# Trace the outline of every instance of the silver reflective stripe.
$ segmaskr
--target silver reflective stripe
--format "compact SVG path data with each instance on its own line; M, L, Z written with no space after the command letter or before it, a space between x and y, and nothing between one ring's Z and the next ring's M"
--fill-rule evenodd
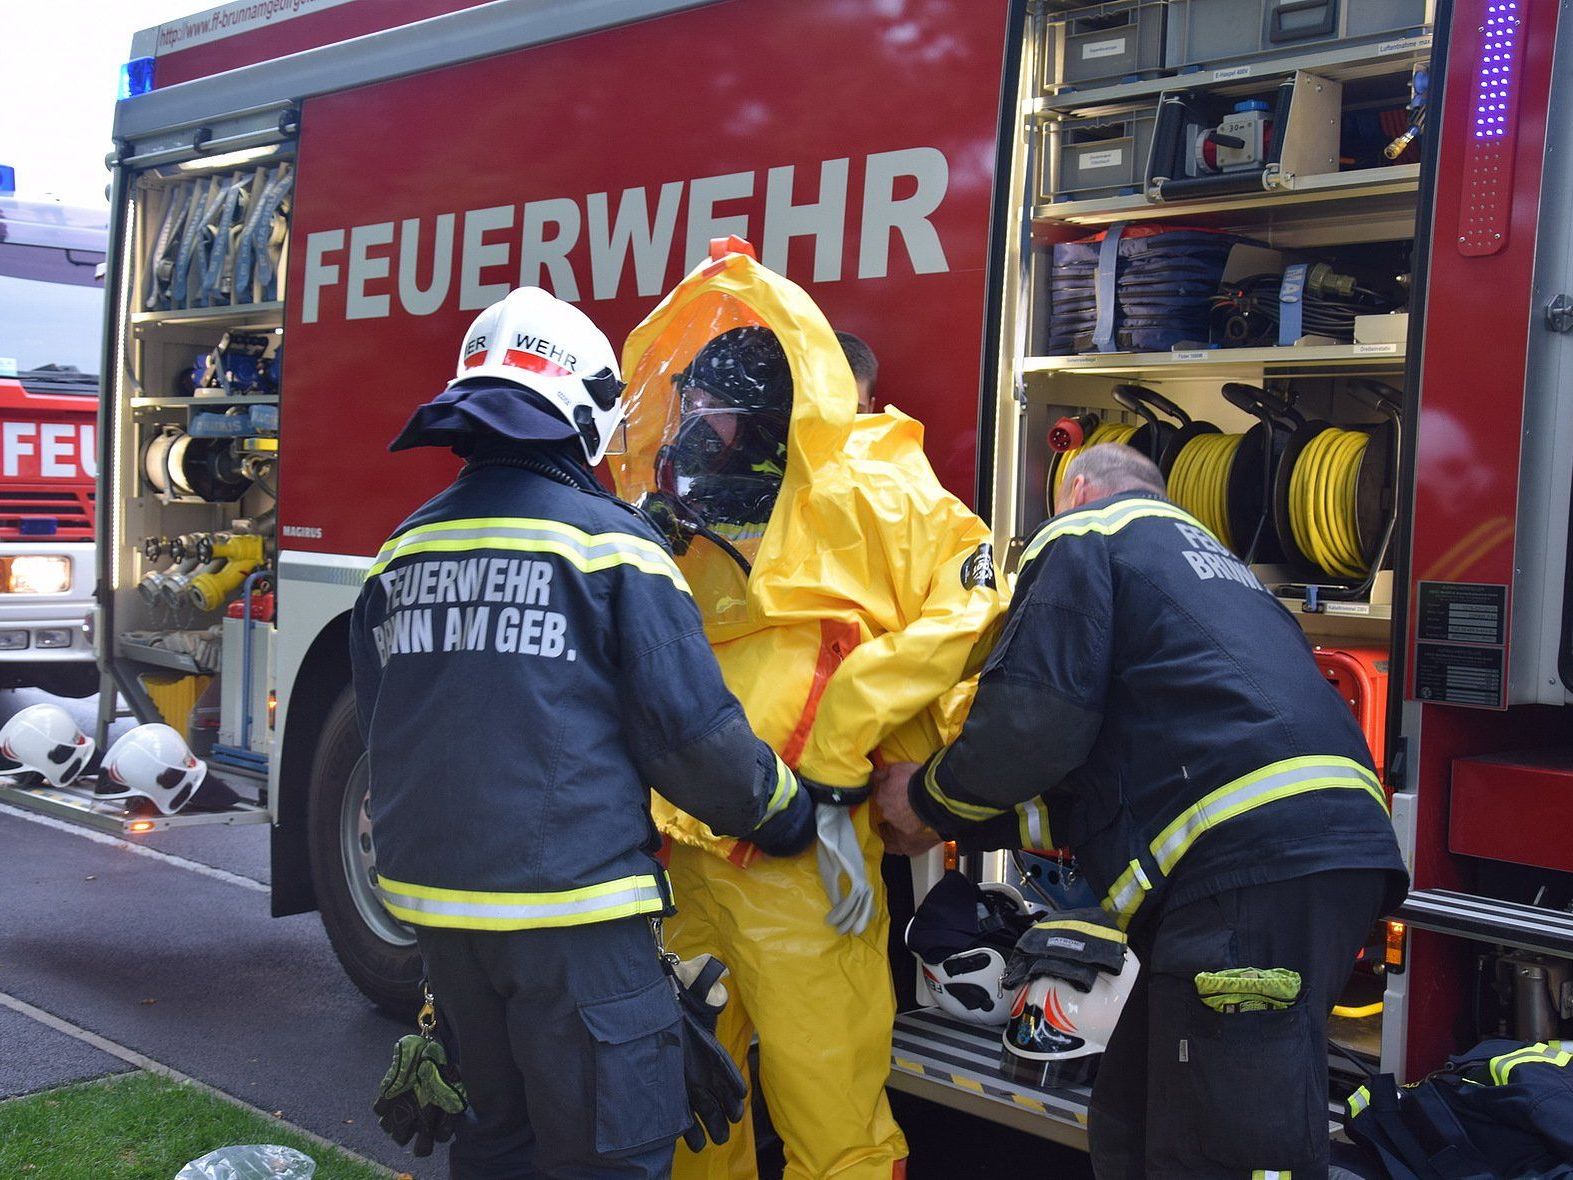
M1026 839L1024 846L1029 849L1044 849L1049 847L1046 809L1040 799L1032 799L1021 806L1023 833Z
M1020 560L1019 567L1023 568L1038 556L1047 545L1060 536L1094 534L1111 535L1135 520L1144 518L1167 519L1191 524L1205 532L1205 527L1182 509L1168 502L1150 499L1137 499L1118 503L1107 508L1095 510L1079 510L1053 520L1029 543Z
M396 538L379 554L378 563L382 565L398 558L401 549L417 545L453 542L456 548L466 548L461 543L499 539L552 542L564 545L589 560L620 555L636 556L663 562L670 560L658 547L632 536L601 534L588 544L563 531L540 527L514 526L492 526L412 532Z
M386 903L400 909L435 918L479 919L491 923L525 926L548 924L572 924L563 919L594 920L598 916L614 910L628 912L629 906L659 908L664 904L661 891L654 878L645 878L639 883L620 891L572 900L549 902L490 902L441 900L398 893L380 883L379 888Z
M1221 788L1188 809L1153 842L1151 851L1161 871L1167 875L1197 838L1215 826L1259 806L1313 789L1353 788L1368 792L1380 790L1354 774L1351 763L1296 759L1297 765Z

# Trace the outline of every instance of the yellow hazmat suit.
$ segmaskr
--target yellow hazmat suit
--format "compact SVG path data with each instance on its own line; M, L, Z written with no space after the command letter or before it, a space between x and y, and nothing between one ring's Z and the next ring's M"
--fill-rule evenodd
M682 418L676 378L708 340L739 325L768 326L786 350L793 386L785 475L765 529L734 531L731 539L752 563L751 575L711 542L698 538L679 560L697 598L725 677L757 732L807 779L832 788L863 788L872 773L871 756L922 761L954 733L956 691L1004 610L984 524L940 486L922 452L921 426L897 412L857 417L854 380L830 325L806 293L742 253L723 253L689 275L627 340L623 361L630 410L628 450L611 461L619 493L631 500L656 487L658 461ZM720 1037L741 1063L757 1030L763 1095L784 1142L788 1177L891 1177L907 1148L885 1098L895 1008L887 952L888 920L879 868L883 848L864 805L852 816L874 898L874 918L860 934L841 936L826 921L827 902L813 851L787 860L757 857L750 845L717 836L699 821L657 799L656 818L672 841L671 874L679 912L667 925L668 942L679 955L715 952L732 968L732 1001L721 1018ZM753 1129L745 1125L724 1145L695 1156L678 1147L677 1177L754 1177Z

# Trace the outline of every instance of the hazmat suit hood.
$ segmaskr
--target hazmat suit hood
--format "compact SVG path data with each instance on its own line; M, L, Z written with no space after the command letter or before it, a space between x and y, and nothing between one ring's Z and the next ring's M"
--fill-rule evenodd
M973 669L973 650L1005 608L1004 596L994 581L987 528L939 484L921 451L922 427L898 412L858 416L856 382L829 321L802 288L759 264L745 244L733 241L687 275L625 342L621 367L628 380L627 450L608 459L619 495L631 501L659 499L674 490L661 469L687 419L707 411L682 394L689 368L712 340L743 327L767 327L783 350L792 381L783 473L766 521L717 525L720 542L702 535L680 538L678 562L690 584L728 685L741 701L756 732L808 779L832 788L859 789L869 781L873 755L920 761L941 744L958 712L945 698ZM669 835L739 860L739 848L657 801L656 819Z

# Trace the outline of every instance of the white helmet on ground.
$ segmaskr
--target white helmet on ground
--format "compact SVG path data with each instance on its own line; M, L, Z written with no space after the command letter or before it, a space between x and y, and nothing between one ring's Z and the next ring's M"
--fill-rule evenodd
M996 1028L1008 1020L1013 996L1001 983L1015 939L1031 924L1033 913L1016 887L998 881L975 885L959 872L948 872L926 897L904 932L907 946L919 959L920 975L933 1005L959 1021Z
M1134 955L1127 952L1118 975L1099 972L1090 991L1083 992L1068 981L1045 974L1031 979L1017 991L1004 1033L1004 1065L1009 1075L1047 1088L1090 1083L1131 991L1139 966Z
M37 772L55 787L65 787L76 779L91 758L95 748L93 740L84 734L64 708L55 704L41 703L26 707L15 714L0 729L0 752L26 770Z
M479 313L464 337L451 390L468 382L491 380L516 384L541 396L576 432L592 467L602 459L624 416L623 388L617 357L609 340L581 310L537 287L521 287Z
M151 801L163 815L172 815L187 804L208 773L206 764L194 756L180 734L168 725L150 722L131 730L114 742L104 756L98 798L144 797Z

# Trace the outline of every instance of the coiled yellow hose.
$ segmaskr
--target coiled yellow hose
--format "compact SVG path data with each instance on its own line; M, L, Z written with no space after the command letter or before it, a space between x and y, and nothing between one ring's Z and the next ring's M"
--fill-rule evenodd
M1186 443L1174 462L1169 478L1170 497L1208 528L1227 548L1234 549L1228 518L1228 486L1233 464L1244 435L1212 433L1199 435Z
M1056 496L1063 488L1065 475L1072 460L1086 449L1096 445L1108 443L1128 443L1139 429L1136 425L1114 422L1105 422L1098 425L1084 440L1082 446L1060 453L1055 471L1054 492Z
M1297 548L1327 574L1350 578L1364 577L1369 570L1360 545L1357 517L1357 487L1361 463L1370 438L1365 432L1330 428L1317 434L1301 453L1290 477L1289 506L1291 530Z

